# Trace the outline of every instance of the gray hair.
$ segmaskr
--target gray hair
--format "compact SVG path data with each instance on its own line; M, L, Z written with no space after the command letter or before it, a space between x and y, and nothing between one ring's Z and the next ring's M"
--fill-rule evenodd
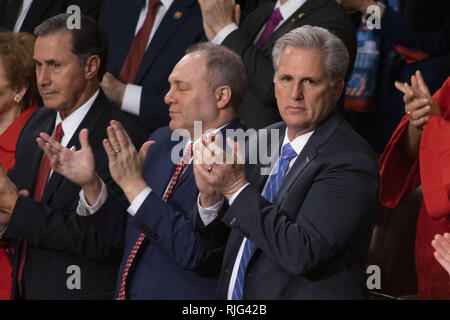
M205 51L207 55L206 70L206 80L210 89L214 91L217 87L225 85L231 88L231 94L230 103L234 108L238 108L241 103L247 87L247 80L245 67L240 56L228 48L208 42L201 42L189 47L186 52L187 54L200 51Z
M345 79L346 73L349 63L349 53L343 42L336 36L324 28L306 25L291 31L276 41L272 54L275 71L277 71L282 53L288 46L303 49L315 49L319 50L325 55L326 59L325 66L327 74L332 82L340 78Z
M66 13L62 13L46 20L39 25L34 30L34 34L38 37L44 37L58 32L65 31L69 32L71 35L71 52L77 56L80 65L84 65L89 57L97 54L100 58L100 65L98 73L99 82L101 81L103 76L106 72L107 59L108 53L108 42L106 34L100 29L98 23L93 18L83 15L81 17L81 28L68 29L67 24L67 20L72 16Z

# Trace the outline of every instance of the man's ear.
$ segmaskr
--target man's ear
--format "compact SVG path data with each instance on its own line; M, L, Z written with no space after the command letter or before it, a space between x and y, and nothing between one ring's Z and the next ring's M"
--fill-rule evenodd
M101 61L100 62L100 57L97 55L92 55L86 60L84 70L85 68L85 76L87 80L91 80L93 78L97 76L99 69Z
M223 85L216 88L215 93L217 102L217 106L219 109L223 109L224 108L229 104L231 97L232 94L231 89L229 86Z

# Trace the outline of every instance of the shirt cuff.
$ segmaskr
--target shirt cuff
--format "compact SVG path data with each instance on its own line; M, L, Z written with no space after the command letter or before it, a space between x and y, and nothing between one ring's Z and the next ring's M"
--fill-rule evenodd
M235 200L242 191L243 190L251 183L248 183L246 184L233 194L234 195L230 198L229 203L230 207L231 206Z
M234 31L238 29L238 27L235 23L231 23L226 26L221 30L220 30L211 42L218 45L221 45L222 43L229 34Z
M90 207L85 198L83 189L80 191L79 196L80 200L77 209L77 214L81 216L88 216L93 214L99 210L103 205L106 201L108 196L107 189L105 184L102 179L101 182L102 186L101 188L101 192L95 204L91 206Z
M142 204L145 200L152 190L150 187L146 187L133 201L127 210L130 215L135 216L137 212L140 208Z
M218 202L212 206L207 208L202 207L200 204L200 196L199 194L197 201L198 208L199 212L199 215L202 221L205 226L211 223L217 217L219 209L221 208L224 202L224 197Z
M137 116L139 116L140 112L140 104L142 92L142 86L135 85L131 84L127 84L124 95L121 108L122 110Z

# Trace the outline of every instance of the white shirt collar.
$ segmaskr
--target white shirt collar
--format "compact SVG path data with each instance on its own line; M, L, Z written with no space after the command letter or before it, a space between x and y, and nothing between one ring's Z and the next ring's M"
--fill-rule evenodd
M172 4L175 1L173 0L160 0L161 4L167 9L169 9ZM146 3L147 7L148 6L149 0L147 0Z
M55 123L55 128L62 121L62 126L64 133L61 143L63 146L67 146L73 135L83 120L93 104L95 100L99 94L99 88L91 98L87 101L81 106L73 112L66 118L63 121L58 111Z
M275 9L280 7L280 12L283 18L283 21L287 19L304 4L307 0L289 0L285 3L282 5L280 4L280 0L278 0L276 4Z
M314 130L296 137L293 141L290 141L288 135L288 130L286 127L284 139L282 144L282 148L285 144L289 143L292 145L291 146L297 154L297 156L298 156L306 144L307 142L314 132Z

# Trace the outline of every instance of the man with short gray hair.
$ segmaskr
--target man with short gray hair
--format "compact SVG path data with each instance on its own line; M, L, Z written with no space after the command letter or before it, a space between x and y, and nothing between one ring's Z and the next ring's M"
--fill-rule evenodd
M215 157L205 157L203 164L196 164L194 170L201 201L196 217L201 218L203 202L211 206L212 200L224 196L230 206L222 208L227 211L205 228L197 221L198 236L215 252L223 246L226 239L214 236L225 225L231 229L224 253L217 298L229 299L367 299L367 291L364 267L377 200L378 180L378 165L372 151L365 141L357 135L341 115L336 105L344 87L344 78L349 58L342 41L321 27L302 26L277 40L273 54L275 69L274 85L278 108L283 121L266 128L268 137L278 133L275 146L269 144L275 140L268 138L268 146L257 140L258 149L276 150L270 156L276 163L265 177L261 170L269 165L260 159L256 165L209 163L221 158L221 151L208 141L203 148L214 152ZM239 157L235 143L235 159ZM251 144L249 150L256 149Z
M98 230L109 243L125 249L117 281L117 299L214 299L218 277L208 277L215 265L205 265L206 253L197 242L191 223L191 212L196 203L198 195L191 163L193 146L201 144L201 135L208 131L221 132L224 137L227 130L243 129L237 115L246 84L245 69L240 57L229 49L209 43L202 43L190 48L185 56L176 64L169 77L170 89L165 98L171 119L169 125L153 132L149 139L138 152L131 144L124 129L114 121L108 129L108 140L104 144L108 156L111 175L124 192L126 199L118 197L102 184L87 144L80 151L86 151L64 162L64 153L71 152L48 139L55 147L43 146L50 159L57 159L54 169L82 187L81 201L78 212ZM80 163L87 163L87 167L80 167Z

